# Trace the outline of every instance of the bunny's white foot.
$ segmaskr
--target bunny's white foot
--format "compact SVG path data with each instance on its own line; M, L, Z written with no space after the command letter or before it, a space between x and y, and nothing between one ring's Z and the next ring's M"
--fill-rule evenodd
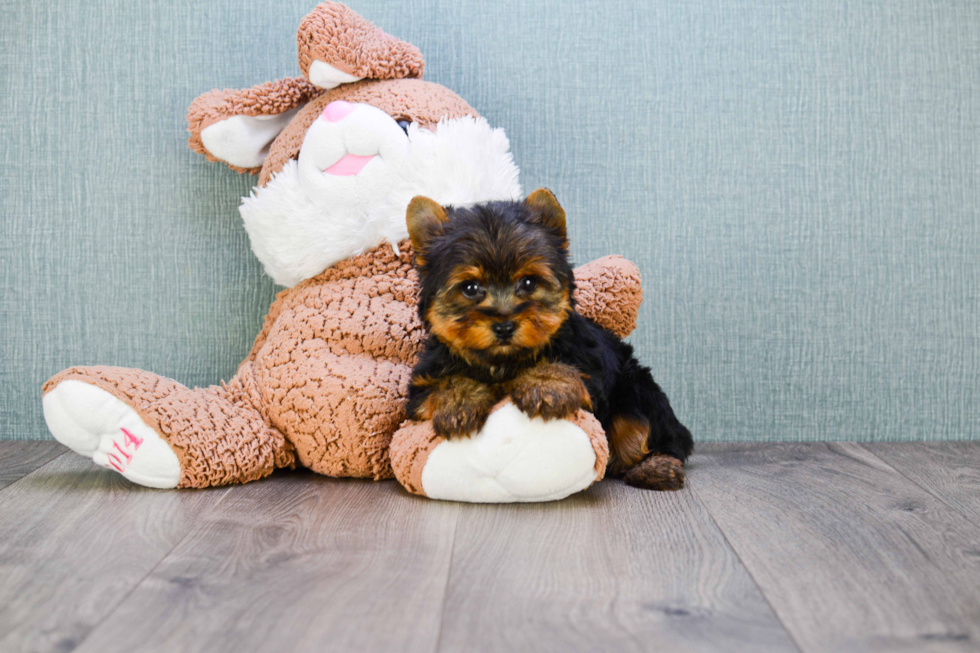
M474 436L444 441L432 450L421 473L422 490L429 498L482 503L550 501L560 499L587 488L597 479L596 452L586 432L569 420L546 421L540 418L529 418L512 404L508 403L493 412L480 432Z
M153 429L146 425L134 410L118 398L94 385L76 380L64 380L43 396L44 416L49 429L56 440L82 455L91 458L96 464L116 471L132 482L151 488L176 488L180 477L180 466L177 456L166 442Z

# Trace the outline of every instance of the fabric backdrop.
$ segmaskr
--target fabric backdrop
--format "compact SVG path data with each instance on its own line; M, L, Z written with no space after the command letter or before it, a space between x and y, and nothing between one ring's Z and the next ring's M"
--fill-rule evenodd
M578 262L617 252L637 262L644 276L645 301L633 342L699 440L980 439L980 2L961 1L683 0L668 2L425 0L402 2L351 0L352 7L385 29L419 46L427 58L426 77L453 89L509 134L526 190L549 185L568 210L573 253ZM241 87L297 73L295 31L312 0L46 0L0 0L0 134L5 170L0 179L0 421L2 438L46 438L39 389L46 377L72 364L112 364L149 369L193 386L228 379L246 354L276 290L251 253L236 207L255 181L191 153L186 144L184 111L195 96L214 87Z

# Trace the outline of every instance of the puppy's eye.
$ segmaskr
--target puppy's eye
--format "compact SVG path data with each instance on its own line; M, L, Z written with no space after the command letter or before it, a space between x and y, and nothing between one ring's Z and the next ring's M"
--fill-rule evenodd
M410 124L411 126L411 121L405 120L401 120L397 121L398 126L407 134Z
M530 294L537 288L537 281L534 277L528 276L519 280L517 290L524 294Z
M462 284L461 291L464 296L469 299L474 299L480 296L483 291L482 285L475 281L467 281Z

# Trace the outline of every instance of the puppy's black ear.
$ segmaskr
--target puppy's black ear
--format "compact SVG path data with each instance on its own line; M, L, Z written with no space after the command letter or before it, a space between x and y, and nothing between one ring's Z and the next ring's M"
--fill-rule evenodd
M430 198L422 196L416 196L410 202L407 208L406 217L407 226L410 237L417 261L421 264L423 253L429 240L441 225L448 221L448 216L444 208Z
M560 232L562 238L566 240L566 226L565 213L552 192L546 188L540 188L529 195L526 199L525 204L529 211L532 220L544 226L555 229Z

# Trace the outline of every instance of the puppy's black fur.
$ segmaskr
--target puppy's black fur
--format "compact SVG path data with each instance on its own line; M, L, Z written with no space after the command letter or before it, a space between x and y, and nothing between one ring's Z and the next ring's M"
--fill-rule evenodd
M631 346L574 310L574 276L568 255L563 211L549 191L539 189L523 202L491 202L467 208L440 207L430 200L417 197L409 207L408 222L421 281L419 313L430 332L426 348L414 370L409 390L408 414L418 419L433 419L437 432L447 437L460 436L481 427L492 405L509 393L521 409L533 416L560 417L589 406L608 435L611 453L609 469L632 484L659 489L676 489L684 483L680 465L693 451L692 435L677 419L664 392L635 357ZM575 384L583 384L586 393L575 394Z

